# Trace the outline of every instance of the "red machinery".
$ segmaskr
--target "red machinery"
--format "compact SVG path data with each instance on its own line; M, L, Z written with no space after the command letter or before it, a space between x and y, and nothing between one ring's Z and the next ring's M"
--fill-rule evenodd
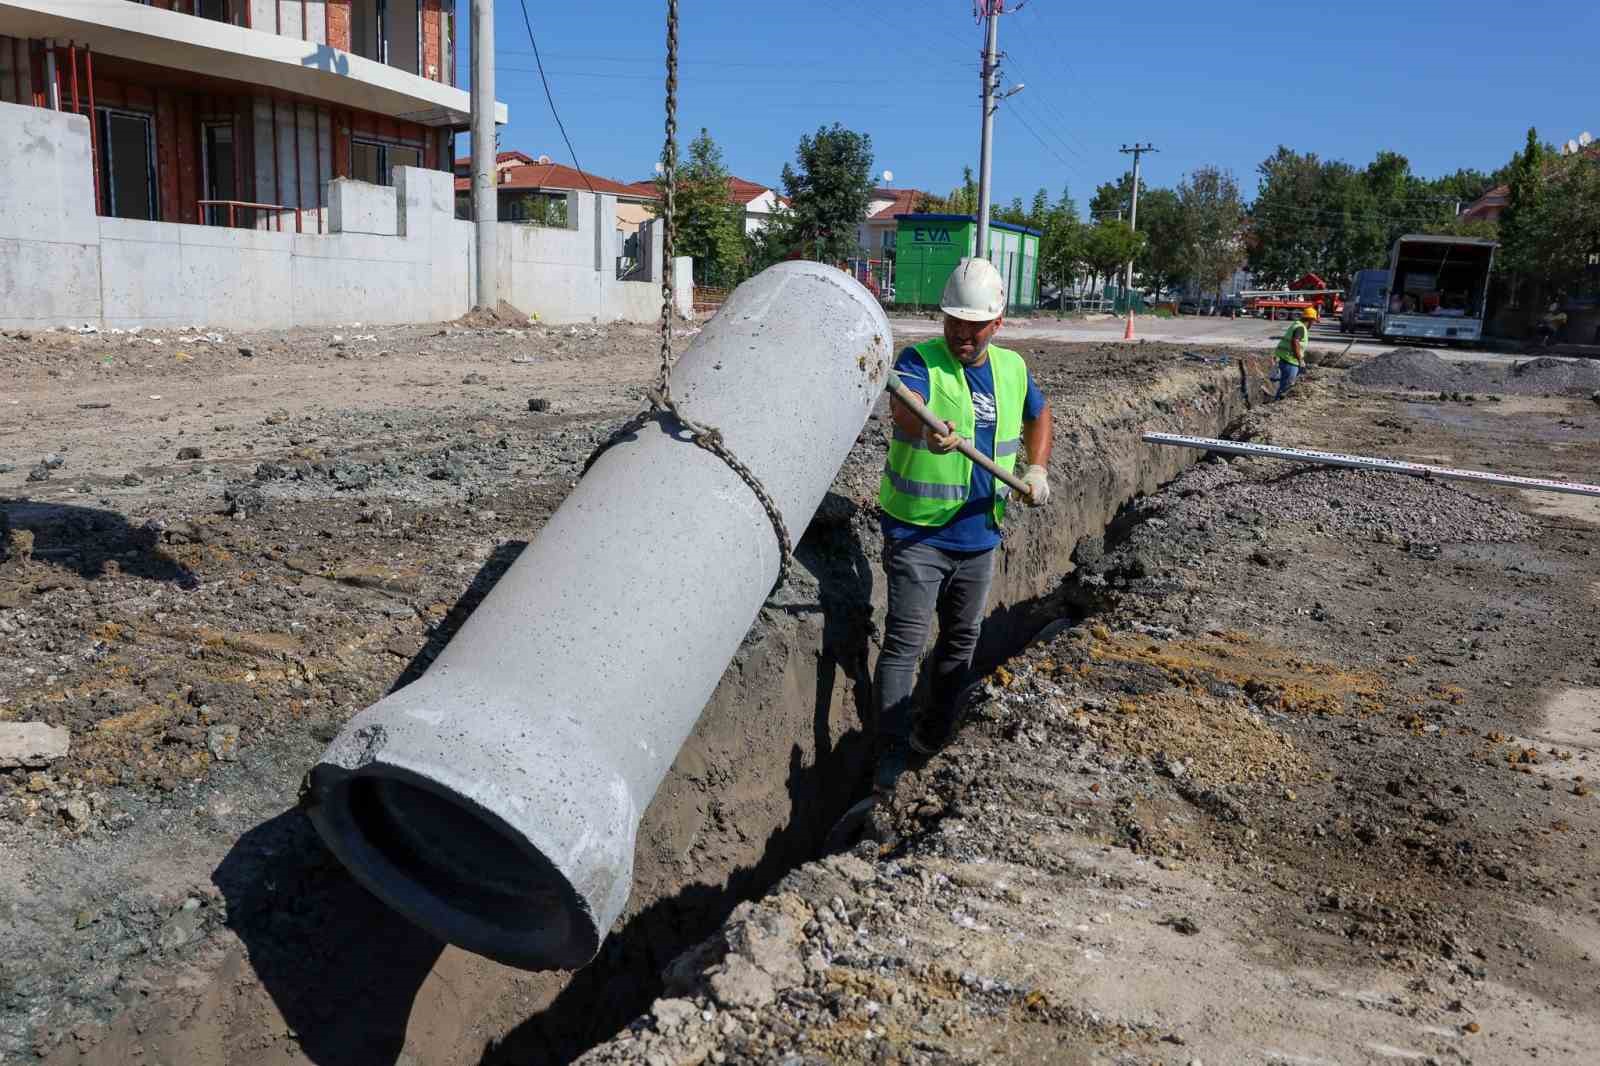
M1281 311L1295 316L1306 307L1315 306L1323 317L1337 316L1343 308L1343 290L1328 288L1325 280L1314 273L1307 273L1292 283L1288 288L1279 290L1250 290L1240 293L1247 311L1260 314L1271 319L1277 319Z

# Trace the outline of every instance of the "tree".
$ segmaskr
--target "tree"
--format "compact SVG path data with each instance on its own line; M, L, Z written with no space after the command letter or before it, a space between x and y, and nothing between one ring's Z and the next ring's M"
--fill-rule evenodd
M1100 183L1090 201L1090 220L1096 222L1128 217L1133 183L1132 170L1124 172L1115 183ZM1146 184L1141 180L1141 198Z
M740 279L745 267L744 208L730 197L729 173L723 162L722 151L703 127L689 145L687 157L678 168L676 177L675 206L676 253L694 257L696 281L730 284ZM659 176L657 183L659 197L655 210L663 211L665 202L665 178Z
M1182 209L1176 193L1169 189L1157 188L1142 191L1138 207L1137 223L1139 231L1145 235L1145 248L1135 262L1135 270L1145 284L1154 288L1158 300L1164 290L1180 285L1186 279L1187 269L1186 248Z
M1536 128L1529 127L1524 150L1515 156L1510 165L1508 201L1499 221L1500 232L1504 242L1503 259L1508 270L1519 275L1538 275L1540 258L1538 229L1545 195L1545 167L1550 156L1539 140Z
M1243 265L1246 259L1242 238L1242 230L1245 214L1237 183L1229 171L1210 165L1199 167L1179 184L1177 193L1186 232L1187 274L1202 291L1219 291L1229 278Z
M1096 277L1111 279L1117 277L1124 269L1129 260L1136 258L1144 246L1145 234L1134 232L1126 220L1101 220L1090 228L1084 237L1082 254L1085 262Z
M836 122L831 128L821 126L814 135L803 135L796 149L796 166L784 165L781 180L790 203L790 235L808 253L822 260L837 261L858 253L857 228L871 199L873 159L869 135L849 131Z
M1587 153L1558 156L1537 143L1534 132L1530 130L1527 147L1514 166L1508 208L1500 220L1507 262L1532 289L1526 294L1540 306L1547 298L1573 292L1600 263L1600 159Z

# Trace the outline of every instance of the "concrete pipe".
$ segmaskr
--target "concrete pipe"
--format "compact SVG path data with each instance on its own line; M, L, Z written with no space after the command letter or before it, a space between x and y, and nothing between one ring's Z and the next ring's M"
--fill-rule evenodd
M510 965L531 969L572 969L588 963L628 900L639 820L764 602L779 571L780 551L771 523L751 490L717 457L654 423L604 453L423 676L356 716L310 774L309 815L326 843L362 884L413 922L452 943ZM891 334L882 309L864 287L837 269L799 262L776 265L738 288L674 368L674 392L690 417L721 429L727 443L765 485L798 540L882 393L891 360Z

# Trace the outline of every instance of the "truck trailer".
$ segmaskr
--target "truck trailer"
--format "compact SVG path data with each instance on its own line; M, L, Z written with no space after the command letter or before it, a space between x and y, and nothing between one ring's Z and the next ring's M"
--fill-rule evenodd
M1483 238L1417 235L1399 237L1392 250L1388 273L1387 302L1374 327L1378 338L1391 341L1423 341L1435 343L1476 342L1482 337L1491 268L1498 243Z

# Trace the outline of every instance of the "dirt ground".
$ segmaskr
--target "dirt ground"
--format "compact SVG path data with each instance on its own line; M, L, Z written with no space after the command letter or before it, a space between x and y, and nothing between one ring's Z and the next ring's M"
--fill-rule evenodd
M0 721L44 722L71 731L71 752L62 760L0 773L0 1062L351 1063L468 1062L562 992L564 977L518 974L433 943L375 905L322 850L294 803L301 776L350 715L421 672L565 495L594 446L639 404L657 359L651 329L468 324L226 335L196 331L0 334L0 543ZM742 817L796 803L847 806L863 746L830 718L789 780L743 781L738 763L764 768L734 736L717 763L690 769L676 839L645 843L666 857L639 864L662 879L709 877L614 938L606 962L635 976L573 987L559 1004L561 1024L604 1037L650 1000L634 1001L675 953L716 927L740 892L760 891L827 832L827 820L748 833ZM1196 365L1171 349L1044 345L1026 349L1047 392L1126 421L1161 369ZM736 717L741 694L773 715L772 690L797 687L782 655L815 658L795 617L823 630L845 616L865 646L871 606L828 604L829 591L801 581L753 631L726 716ZM804 575L871 572L882 433L866 432L801 549ZM833 693L833 663L815 663L821 713L851 698L866 670L865 652L853 652ZM593 1040L522 1024L523 1040L498 1045L501 1056ZM1179 374L1185 389L1211 388L1202 373ZM793 701L810 732L813 697ZM1154 390L1198 410L1190 393Z
M1246 461L1202 464L1085 542L1057 598L1076 623L994 670L989 697L951 751L908 778L878 828L884 841L800 869L668 973L669 997L592 1061L1354 1062L1586 1062L1600 988L1595 773L1600 767L1600 664L1594 653L1598 507L1575 498L1532 497ZM102 1023L192 989L195 1034L180 1015L160 1044L163 1064L446 1061L401 1048L395 1026L484 1049L545 1000L537 981L453 962L399 924L366 923L352 944L341 917L375 905L325 856L293 804L300 776L349 715L420 672L566 493L588 453L639 401L655 364L654 333L647 328L521 327L493 324L239 334L0 334L0 509L9 527L0 575L0 718L68 727L73 750L52 765L0 772L0 1062L153 1061L133 1029L107 1043ZM1358 390L1331 368L1239 429L1250 438L1593 481L1599 411L1586 397L1447 398L1411 388ZM1027 344L1024 348L1051 396L1116 405L1186 358L1181 348ZM812 555L869 544L881 440L869 432L836 483L826 516L843 538L802 544ZM771 842L739 831L739 795L710 804L702 864L759 858ZM634 992L602 981L586 987L599 1036ZM1060 493L1093 443L1062 424L1055 478ZM490 1062L551 1061L540 1034L487 1052ZM645 931L657 969L701 933ZM459 983L494 978L511 991L480 1011Z
M906 776L855 849L800 868L669 969L666 997L583 1063L1125 1063L1130 1064L1593 1063L1600 1016L1600 662L1596 654L1600 508L1586 498L1529 496L1392 476L1240 460L1204 462L1130 508L1103 541L1085 540L1062 593L1078 610L989 675L984 694L952 747ZM1240 438L1594 481L1600 411L1586 395L1492 400L1356 388L1342 370L1317 369L1286 402L1250 414L1235 429Z

